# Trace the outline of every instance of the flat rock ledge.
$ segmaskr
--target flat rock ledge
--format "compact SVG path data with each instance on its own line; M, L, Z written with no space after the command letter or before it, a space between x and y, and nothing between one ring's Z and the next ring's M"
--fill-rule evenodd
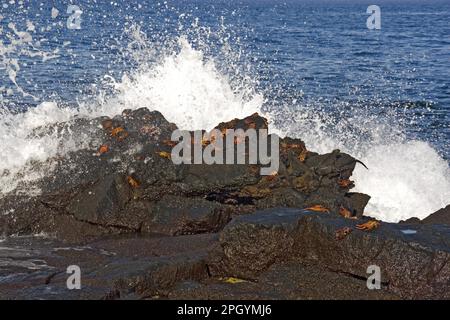
M214 274L232 275L240 278L255 279L272 264L284 261L295 261L303 264L316 265L331 271L363 279L368 277L367 268L371 265L379 266L381 271L381 281L390 291L403 298L411 299L422 298L450 298L450 227L442 225L414 226L382 223L378 229L369 232L356 230L355 225L362 222L348 220L332 214L312 214L306 210L290 209L285 208L263 211L252 215L239 217L228 224L220 235L221 254L216 255L210 267ZM342 239L336 239L336 231L346 227L352 228L352 232ZM417 233L410 234L411 229Z
M28 252L20 251L16 259L23 258L45 262L33 270L25 269L13 276L5 271L0 274L0 298L7 299L221 299L450 299L450 293L450 227L442 225L406 225L383 223L375 230L367 231L354 230L344 238L336 238L336 231L345 227L354 228L357 222L332 213L321 213L289 208L277 208L257 212L251 215L236 217L219 233L173 236L123 236L104 239L80 246L70 246L44 239L26 242ZM67 290L66 285L67 275L64 268L71 264L78 264L82 271L82 290ZM366 282L369 275L366 268L371 265L378 265L381 271L381 290L368 290ZM11 239L12 245L19 247L17 242L27 238ZM404 230L415 230L416 234L405 234Z

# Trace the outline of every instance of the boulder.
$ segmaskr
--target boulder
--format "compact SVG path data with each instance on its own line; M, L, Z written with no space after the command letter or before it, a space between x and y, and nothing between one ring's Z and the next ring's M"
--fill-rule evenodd
M345 219L333 213L315 213L305 210L283 208L285 209L272 209L233 219L220 234L220 247L209 263L209 271L216 276L225 275L252 280L257 279L260 274L275 264L292 261L317 265L333 271L364 279L368 277L367 268L372 265L380 266L381 270L381 280L393 293L408 299L450 298L450 267L448 263L450 256L450 228L442 225L413 226L383 223L376 229L369 232L355 229L356 225L362 222L351 219ZM349 227L353 231L343 238L337 237L337 231ZM410 228L416 232L404 232Z
M450 204L446 207L441 209L436 212L431 214L425 218L421 220L418 218L411 218L404 221L400 221L399 223L402 224L441 224L450 225Z
M200 198L188 198L168 195L163 197L160 201L153 206L149 215L152 217L142 225L141 231L149 233L158 233L170 235L180 235L206 233L213 233L222 229L231 219L232 210L227 206Z
M427 224L441 224L450 225L450 204L446 207L441 209L427 217L422 220L422 223Z
M280 140L279 148L280 164L278 171L269 176L260 176L261 164L187 164L175 165L171 160L171 151L176 142L170 140L172 132L178 127L168 121L158 112L143 108L136 110L124 110L122 114L112 118L100 117L92 120L79 118L69 122L36 129L33 135L41 135L56 132L58 138L75 144L76 148L47 161L44 166L53 169L36 181L21 185L22 192L13 192L0 198L3 211L9 213L1 216L2 230L6 235L17 234L50 233L62 240L73 241L113 234L132 233L159 233L173 235L218 232L233 216L251 213L257 210L281 206L302 208L320 205L334 211L343 208L353 216L361 216L369 196L349 192L354 185L349 179L358 161L349 155L338 150L322 155L309 151L301 140L287 137ZM227 129L268 129L268 121L257 114L219 124L216 128L223 132ZM24 192L28 187L39 191L32 194ZM66 232L73 229L77 232Z

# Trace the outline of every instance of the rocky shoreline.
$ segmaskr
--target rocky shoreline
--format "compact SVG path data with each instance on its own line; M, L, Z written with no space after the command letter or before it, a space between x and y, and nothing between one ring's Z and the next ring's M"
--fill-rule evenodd
M0 299L341 299L450 299L450 232L448 207L421 221L411 220L396 224L378 222L362 216L370 196L350 191L354 185L350 178L358 160L338 150L322 155L309 151L301 140L286 138L280 140L280 167L277 174L262 177L259 173L260 165L175 165L170 158L172 147L171 134L177 128L160 114L143 108L134 111L128 110L113 118L80 119L37 130L35 136L57 131L59 139L69 135L88 138L88 147L49 159L46 164L34 164L53 168L51 173L33 182L32 187L41 191L33 195L17 192L0 198L0 226L7 237L0 251ZM219 124L216 129L267 129L267 120L255 114L246 118ZM66 268L74 263L82 269L82 290L68 290ZM367 269L372 264L381 268L382 285L380 290L369 290L366 285ZM29 237L36 234L46 234L45 238ZM25 190L31 186L23 184L17 189Z

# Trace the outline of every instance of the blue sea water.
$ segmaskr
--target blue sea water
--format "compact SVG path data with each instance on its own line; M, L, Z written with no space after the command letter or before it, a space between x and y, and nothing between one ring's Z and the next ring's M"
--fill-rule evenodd
M53 102L74 108L100 100L117 95L117 86L111 86L111 82L118 84L123 105L138 103L173 115L171 120L189 123L197 115L194 107L191 117L181 119L186 112L186 101L204 104L210 119L215 120L213 108L226 109L231 89L230 108L232 115L236 102L239 106L250 104L268 115L279 130L303 138L318 151L339 147L377 165L384 163L375 181L362 180L377 197L381 176L388 165L394 170L407 169L401 176L392 176L399 184L393 199L404 194L406 203L422 194L418 185L409 191L410 177L418 184L437 182L435 188L421 201L432 202L435 194L439 192L438 208L450 197L448 164L450 154L450 1L408 1L402 0L380 1L325 1L227 0L164 1L124 0L112 1L90 0L32 1L4 0L0 6L0 104L4 114L23 112L43 103ZM381 10L381 30L369 30L365 24L369 15L366 11L370 4L377 4ZM67 23L73 13L67 11L69 5L77 5L81 11L79 29L69 28ZM3 137L17 138L17 133L11 133L9 120L3 123ZM21 31L27 32L33 39L28 41ZM182 115L173 116L179 105ZM179 39L185 39L188 47L181 45ZM447 164L443 166L441 159L446 159ZM432 210L428 205L421 210ZM427 171L433 171L426 179Z

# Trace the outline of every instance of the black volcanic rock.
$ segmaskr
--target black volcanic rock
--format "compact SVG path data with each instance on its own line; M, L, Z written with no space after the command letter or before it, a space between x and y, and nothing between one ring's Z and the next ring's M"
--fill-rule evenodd
M169 139L176 127L158 112L141 109L135 111L127 110L113 118L80 119L36 129L32 135L41 135L56 131L61 138L72 141L77 147L44 163L33 163L37 167L51 168L45 176L34 182L22 182L17 190L0 198L0 231L5 236L43 234L47 237L7 237L0 249L0 261L8 268L0 269L0 298L9 299L173 299L178 298L201 299L340 299L410 299L450 299L450 233L447 207L418 223L382 224L372 231L358 230L356 226L367 221L362 215L371 196L350 191L355 185L350 179L358 160L337 150L322 155L309 151L301 140L287 137L279 140L280 165L278 172L268 176L260 176L261 164L220 165L190 164L175 165L169 156L175 143ZM218 125L217 129L223 132L227 129L267 129L267 120L255 114L243 119L235 119ZM76 263L82 270L83 290L68 291L66 287L66 267ZM382 289L370 290L366 287L367 267L374 264L381 268Z
M429 224L443 224L450 225L450 204L446 207L441 209L422 220L422 223Z
M162 197L160 201L151 208L151 218L142 227L141 232L154 232L171 235L179 235L205 233L212 233L221 230L231 219L232 210L227 206L200 198L188 198L177 196L167 195Z
M79 193L73 198L65 209L67 213L71 215L77 220L99 225L112 225L132 228L133 222L129 220L135 218L131 215L127 216L123 214L123 210L128 202L131 198L131 189L124 176L117 176L109 175L104 178L96 182ZM138 229L138 226L134 226L134 229Z
M450 228L445 226L408 226L417 233L408 234L401 231L409 228L405 225L382 223L379 228L370 232L356 230L355 225L362 222L342 218L334 214L309 212L304 210L279 208L268 210L245 216L238 217L228 224L220 235L220 249L211 257L209 269L212 274L218 276L227 275L243 279L256 280L260 274L275 264L292 261L320 266L326 269L364 279L368 277L367 269L371 264L381 267L381 281L392 292L406 299L429 298L450 298L450 267L448 263L450 256ZM345 227L353 228L353 232L343 239L336 239L336 231Z
M181 281L170 290L168 290L167 299L182 299L235 300L240 299L261 300L277 300L281 299L298 300L324 299L329 300L364 300L368 299L377 300L397 300L401 298L391 292L384 287L379 290L368 290L365 281L345 274L334 272L318 266L307 265L295 262L289 262L273 265L259 275L255 281L246 280L238 283L230 283L222 278L212 278L200 281Z
M449 277L449 228L436 225L407 226L395 224L382 223L379 228L370 232L355 230L342 240L335 237L336 231L343 227L354 228L355 224L363 222L343 218L332 213L321 213L289 208L277 208L234 218L221 232L178 236L150 236L135 234L107 237L79 246L68 245L55 240L46 239L12 238L5 241L0 249L0 259L10 261L7 268L0 269L0 298L53 299L277 299L448 299L450 290ZM72 264L79 265L82 271L82 290L67 290L65 269ZM381 270L381 290L369 290L366 285L368 265L378 265ZM403 234L406 228L416 230L417 234ZM32 268L23 268L28 264L38 264Z
M450 225L450 204L446 207L441 209L436 212L431 214L425 218L421 220L417 218L411 218L407 220L399 222L403 224L405 223L416 224L441 224Z
M353 185L349 179L358 160L337 150L323 156L309 151L300 139L285 138L280 140L280 165L278 173L271 176L260 176L261 164L210 165L202 164L190 165L186 164L176 165L170 160L170 154L175 142L171 142L171 134L177 127L165 119L160 113L143 108L134 111L126 110L120 115L113 118L80 119L34 130L34 135L40 135L56 131L64 139L77 141L79 149L49 160L47 164L54 169L41 179L27 186L40 190L39 194L27 196L11 193L0 199L2 209L14 213L0 217L3 233L16 234L50 233L63 240L81 242L92 237L124 233L160 233L173 235L217 232L235 215L253 212L260 209L282 206L299 208L320 205L336 212L343 207L356 216L361 216L369 197L349 192ZM235 119L217 126L217 130L234 129L267 129L267 120L255 114L243 119ZM72 227L77 232L67 232Z
M152 297L184 280L193 280L197 281L208 278L206 259L210 250L217 242L217 234L198 235L171 237L151 237L127 236L107 238L92 242L87 246L68 246L56 240L19 238L6 240L4 245L17 250L4 250L0 247L0 259L10 261L8 268L0 268L0 299L109 299L139 299ZM70 265L80 266L82 285L82 290L68 290L66 286L67 275L66 268ZM32 268L23 268L27 265L37 264Z

